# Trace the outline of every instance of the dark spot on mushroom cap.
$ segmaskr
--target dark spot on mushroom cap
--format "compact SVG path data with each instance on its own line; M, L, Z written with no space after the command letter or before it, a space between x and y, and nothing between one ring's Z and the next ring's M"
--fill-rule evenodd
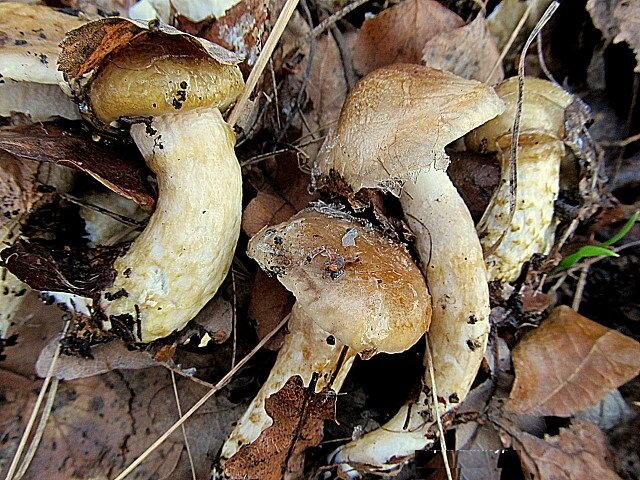
M329 345L335 345L336 343L335 337L333 335L329 335L326 339L326 343Z
M188 85L189 84L185 81L182 81L180 84L180 88L184 90L185 89L187 89Z
M27 45L28 42L25 40L15 40L15 44L16 46L20 46Z
M477 324L478 320L475 316L476 315L473 315L469 316L467 323L471 325Z
M457 393L452 393L449 397L449 402L452 403L459 403L459 397Z

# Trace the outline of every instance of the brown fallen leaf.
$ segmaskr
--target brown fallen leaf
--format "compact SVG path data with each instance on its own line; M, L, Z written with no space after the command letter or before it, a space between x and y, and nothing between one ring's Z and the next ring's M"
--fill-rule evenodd
M624 41L633 49L636 59L636 63L635 72L640 72L640 2L629 0L619 0L614 10L614 17L618 22L619 32L614 39L616 43Z
M339 117L341 109L349 89L346 81L345 70L338 46L333 35L330 33L318 39L306 91L313 105L311 118L318 127L318 133L322 134L327 129L334 126ZM316 142L315 147L319 148L321 142ZM347 36L348 40L353 40L354 36Z
M147 179L151 174L136 149L119 148L114 145L106 148L82 135L64 130L56 126L36 124L14 129L0 129L0 148L20 159L42 162L50 162L84 172L116 193L134 201L147 210L154 210L156 195Z
M134 460L178 419L170 372L163 368L152 368L141 370L116 372L60 383L52 411L41 442L25 478L57 480L113 478ZM198 411L197 420L185 424L195 466L196 478L208 478L212 462L210 455L218 450L231 429L232 424L241 413L242 405L234 405L222 395L211 399ZM4 478L10 461L41 383L0 369L0 436L2 443L0 450L0 477ZM177 431L136 469L131 478L152 479L190 480L192 476L182 434ZM202 396L206 389L192 381L178 377L177 386L184 412Z
M263 44L265 31L265 25L269 16L266 0L243 0L227 11L224 16L215 20L203 31L199 32L199 36L224 47L244 57L247 66L254 66Z
M427 41L439 34L463 26L464 22L460 17L434 0L404 0L403 2L385 10L374 18L366 21L359 32L353 50L354 66L359 73L364 74L383 66L396 63L420 63L424 46Z
M459 28L441 33L427 41L424 47L422 59L425 65L443 70L449 71L464 78L477 80L492 85L496 84L504 79L504 73L501 66L489 77L493 68L499 57L500 53L491 34L488 29L486 21L483 15L479 14L472 22Z
M640 373L640 343L618 332L595 323L566 306L560 306L535 330L526 335L512 352L516 378L511 394L505 408L514 412L565 417L596 403L603 399L608 393Z
M317 195L310 194L307 189L310 182L310 177L298 168L297 157L291 154L283 154L276 157L277 166L275 173L270 181L261 187L256 197L250 201L243 213L242 228L247 235L252 236L265 226L278 224L287 220L294 214L306 207L310 201L316 199Z
M290 378L280 391L270 396L265 402L265 410L273 419L273 424L269 427L252 443L243 447L225 463L224 469L228 478L239 479L281 480L287 478L299 478L303 468L303 452L308 448L319 444L322 439L324 421L335 420L336 396L335 392L329 391L314 392L313 384L305 388L302 380L298 375Z
M605 437L598 427L588 422L575 422L568 428L561 428L558 436L546 436L542 439L524 432L509 431L515 448L520 456L523 469L535 480L573 480L577 479L586 480L620 480L619 476L607 465L606 459L608 455Z
M494 155L483 155L472 152L450 152L451 161L448 171L452 181L455 185L468 208L473 218L476 222L480 220L489 203L494 190L497 186L500 178L500 167Z
M140 369L158 365L149 353L137 350L129 350L121 340L115 340L109 343L96 345L91 348L91 354L93 358L85 358L78 356L61 355L58 359L53 372L53 376L61 380L70 380L97 375L118 369ZM59 342L57 335L45 347L40 353L36 366L36 372L42 379L46 376L54 353Z
M295 298L292 293L285 289L277 278L268 276L263 270L258 269L252 289L248 313L250 317L254 319L256 323L256 332L259 338L261 339L272 331L280 322L284 318L288 315L295 301ZM276 336L269 341L265 346L271 350L278 350L282 345L284 332L279 332Z

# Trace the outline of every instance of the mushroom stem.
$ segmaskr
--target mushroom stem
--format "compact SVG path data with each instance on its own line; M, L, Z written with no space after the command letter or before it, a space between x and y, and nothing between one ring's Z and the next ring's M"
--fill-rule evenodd
M487 344L489 329L489 295L482 252L469 211L445 171L432 168L419 173L415 181L406 182L401 198L406 220L416 236L416 246L432 297L432 321L429 332L435 375L436 390L439 400L438 411L440 415L455 407L466 397L480 364ZM405 406L384 426L342 447L334 453L333 462L344 464L342 468L347 472L356 473L351 466L364 465L367 471L388 471L402 466L404 458L432 445L433 439L425 436L432 423L434 408L430 396L423 391L417 401L409 406ZM427 389L431 386L431 378L426 374L423 381Z
M560 163L565 153L563 141L543 134L520 135L518 146L516 205L511 222L509 222L509 209L510 193L509 184L510 140L509 136L501 138L498 143L501 172L501 178L490 204L478 225L482 245L487 254L485 260L490 280L512 281L517 278L524 263L537 253L547 254L553 245L557 222L554 218L554 203L559 194L560 172Z
M253 400L222 448L220 463L222 467L230 459L244 446L253 443L265 429L273 423L265 408L265 402L267 398L281 389L292 376L299 375L307 387L314 373L318 375L316 393L325 388L339 391L354 360L356 353L320 327L296 303L289 316L288 325L289 333L285 336L284 343L278 354L277 359L267 380Z
M217 108L199 108L190 111L154 117L150 125L138 124L132 126L131 134L151 170L156 174L160 193L156 210L142 234L134 241L126 254L116 260L114 266L116 277L113 286L101 295L100 306L108 320L123 320L122 315L126 317L140 341L147 342L160 338L184 327L215 293L230 267L239 233L241 212L241 172L234 152L235 136Z

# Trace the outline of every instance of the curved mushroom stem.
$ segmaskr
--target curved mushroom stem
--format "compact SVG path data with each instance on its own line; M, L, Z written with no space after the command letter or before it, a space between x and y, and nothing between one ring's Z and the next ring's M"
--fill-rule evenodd
M440 415L457 406L466 397L479 367L487 344L489 329L489 295L482 251L469 211L445 171L430 169L419 174L415 181L407 181L403 191L401 201L406 219L416 236L416 246L432 297L433 311L429 334L437 394L439 399L438 411ZM333 454L333 462L343 464L342 469L357 476L356 465L361 465L368 471L389 471L400 467L406 457L412 456L416 450L427 448L434 440L425 436L433 421L433 408L431 396L423 392L415 403L404 407L384 426L342 447ZM424 381L427 388L431 387L431 379L426 374Z
M240 228L241 208L241 172L234 152L235 136L217 108L201 108L190 111L154 117L150 125L137 124L132 126L131 134L151 170L156 174L160 193L157 207L147 227L133 243L126 254L115 261L116 278L113 285L101 295L100 306L107 319L125 321L140 341L147 342L167 335L184 327L213 296L226 275L231 264Z
M509 223L509 171L511 135L498 139L501 179L488 207L478 225L481 243L487 254L485 260L490 280L512 281L518 277L524 263L537 253L547 254L552 249L557 222L554 218L554 203L559 193L561 161L565 154L565 148L562 141L549 135L538 133L521 135L518 143L517 180L516 201L513 217Z
M301 377L305 385L309 384L314 373L318 375L316 391L328 388L339 391L354 360L356 353L316 325L310 317L296 304L290 313L288 325L289 333L285 336L284 343L278 354L277 359L267 380L248 408L223 446L220 461L223 471L225 465L242 447L255 441L265 429L272 425L272 420L265 410L265 399L280 390L291 377L297 375Z

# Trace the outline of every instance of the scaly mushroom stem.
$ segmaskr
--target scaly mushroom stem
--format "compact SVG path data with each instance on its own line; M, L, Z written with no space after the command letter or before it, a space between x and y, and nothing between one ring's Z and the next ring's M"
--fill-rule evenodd
M521 134L519 138L516 168L516 189L515 208L511 219L509 209L510 191L509 184L511 132L518 104L518 78L510 78L496 87L496 92L505 103L506 109L502 114L470 132L464 137L468 149L483 152L497 152L501 163L501 180L477 228L484 251L490 280L513 281L519 276L522 266L535 253L548 254L552 246L557 223L554 219L554 204L559 192L560 165L565 153L563 141L564 133L565 110L573 100L573 96L557 85L542 79L524 78L521 117Z
M526 134L520 136L518 149L516 204L512 220L509 224L509 189L510 135L498 140L501 178L490 204L478 226L482 246L488 254L485 259L490 280L512 281L519 276L523 263L537 253L547 254L553 246L557 222L554 218L554 203L558 196L560 179L560 163L565 154L564 143L560 140L544 134Z
M265 411L265 399L279 391L292 376L297 375L303 379L304 385L308 385L314 373L318 374L316 393L327 387L338 393L350 369L356 354L354 350L350 349L321 328L296 304L289 315L288 327L289 333L285 336L284 343L278 354L277 359L267 380L254 399L223 446L220 461L222 466L245 445L252 444L262 432L272 424L272 419Z
M200 108L190 111L154 117L150 126L139 124L132 126L131 134L149 166L158 178L159 197L157 207L147 227L133 243L127 253L115 261L116 277L113 286L103 293L99 305L108 319L127 315L134 333L138 334L135 325L140 322L139 340L146 342L165 336L184 327L215 293L230 267L239 233L241 213L241 172L234 152L235 136L217 108Z
M438 411L440 415L458 405L466 396L476 375L486 347L489 330L489 296L482 252L469 211L445 172L431 168L405 184L401 200L406 219L416 236L416 246L432 297L433 312L429 335L433 359L437 394L439 399ZM401 466L405 457L412 456L416 450L428 448L434 441L425 435L433 422L433 408L431 396L423 392L415 403L404 407L384 426L344 446L335 453L332 461L343 464L344 471L357 473L348 466L364 465L367 471L389 471ZM431 386L430 375L425 375L424 382L427 387Z

